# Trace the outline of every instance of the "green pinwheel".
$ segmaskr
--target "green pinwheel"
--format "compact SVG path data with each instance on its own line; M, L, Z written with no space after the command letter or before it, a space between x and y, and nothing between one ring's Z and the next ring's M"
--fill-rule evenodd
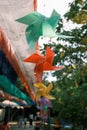
M38 41L38 39L40 36L53 37L59 37L57 36L62 37L68 37L68 38L71 36L64 36L60 34L56 34L56 27L60 18L60 16L54 9L50 17L47 17L35 11L23 17L16 20L17 21L24 24L28 25L28 26L25 31L26 38L29 45L31 49L33 49Z

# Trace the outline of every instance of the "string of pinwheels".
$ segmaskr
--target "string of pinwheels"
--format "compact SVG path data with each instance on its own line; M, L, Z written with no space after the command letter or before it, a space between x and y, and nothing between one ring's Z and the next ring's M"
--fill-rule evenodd
M52 49L48 46L46 48L46 54L44 55L40 54L42 53L37 53L37 45L39 48L38 44L38 40L40 36L51 37L49 38L55 37L70 38L74 38L71 36L62 35L58 33L56 33L56 28L59 21L61 17L60 18L60 14L57 13L56 10L53 10L51 16L49 17L47 17L41 14L35 10L36 11L31 12L31 13L24 16L16 20L17 21L19 22L27 25L25 32L26 39L30 49L36 49L34 54L28 56L28 57L24 59L24 62L27 62L35 64L34 73L37 79L37 83L36 83L33 85L37 88L36 97L36 101L38 101L39 100L41 96L45 97L49 99L56 99L50 95L50 92L53 86L52 87L52 83L49 84L47 88L42 82L43 72L48 71L56 71L64 69L64 66L53 66L54 55L55 55Z

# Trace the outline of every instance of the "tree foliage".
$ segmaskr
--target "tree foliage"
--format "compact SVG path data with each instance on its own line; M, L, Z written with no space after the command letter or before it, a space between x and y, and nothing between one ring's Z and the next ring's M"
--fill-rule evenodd
M70 4L70 11L64 15L66 16L64 17L67 17L67 20L71 20L70 19L74 22L78 24L86 24L87 22L87 1L85 0L75 0L74 2Z
M85 0L75 0L74 2L70 4L70 10L64 16L64 17L67 21L67 22L71 20L73 23L74 25L74 22L78 24L80 24L80 28L76 27L73 29L68 31L63 28L63 24L62 19L59 23L57 28L57 32L67 35L74 36L74 38L68 39L58 39L59 44L55 45L51 44L52 45L49 44L54 51L55 53L54 65L65 65L65 69L64 69L60 71L55 71L52 76L56 76L57 80L58 81L54 82L54 90L53 88L52 93L56 98L57 99L53 101L53 110L58 112L59 113L59 117L65 119L72 120L73 123L79 125L83 125L81 126L87 127L87 121L86 123L87 117L87 1Z

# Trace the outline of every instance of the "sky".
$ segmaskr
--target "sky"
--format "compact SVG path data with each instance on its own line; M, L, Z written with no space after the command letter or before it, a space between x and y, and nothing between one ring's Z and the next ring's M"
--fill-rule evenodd
M37 11L42 14L48 17L50 17L50 16L54 8L58 14L60 14L61 17L63 17L63 16L69 9L69 3L71 3L75 0L37 0ZM65 22L67 21L63 18L64 27L66 30L70 30L76 27L77 25L72 23L72 21Z
M58 12L56 13L59 13L61 17L69 10L69 3L70 3L74 0L37 0L38 4L37 2L37 11L44 15L48 17L51 15L53 9L54 9ZM51 83L51 81L55 81L56 79L56 78L51 76L53 75L49 72L47 80L49 80ZM69 25L68 26L69 28Z
M53 9L55 9L62 17L66 11L67 12L69 8L68 4L72 2L74 0L38 0L37 3L38 1L37 5L38 9L37 7L38 12L39 12L45 15L46 16L50 16Z

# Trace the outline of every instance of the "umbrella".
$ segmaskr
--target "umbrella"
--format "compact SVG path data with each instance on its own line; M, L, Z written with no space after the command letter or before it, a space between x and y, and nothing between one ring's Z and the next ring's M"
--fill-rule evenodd
M25 33L27 41L31 49L34 48L37 42L39 37L42 36L54 37L58 37L59 35L59 37L72 38L69 36L64 36L60 34L56 34L55 31L56 33L56 27L60 18L60 15L54 10L53 9L51 16L49 17L47 17L35 11L23 17L16 20L17 21L27 25L29 26L27 27Z
M42 83L37 83L33 85L38 89L36 93L36 100L38 101L41 96L42 96L49 99L56 99L54 97L50 95L50 92L53 87L52 83L49 84L48 87L46 86Z
M54 53L47 45L46 50L46 55L44 56L41 55L36 53L33 54L24 60L24 62L29 62L37 64L36 65L34 70L38 81L39 82L43 81L42 80L43 71L50 71L55 70L53 71L57 70L60 70L64 68L64 66L60 67L62 66L57 66L57 67L52 65L53 63L54 57Z
M6 107L12 107L10 108L19 107L17 108L21 107L16 103L8 100L4 100L2 103L3 106Z

